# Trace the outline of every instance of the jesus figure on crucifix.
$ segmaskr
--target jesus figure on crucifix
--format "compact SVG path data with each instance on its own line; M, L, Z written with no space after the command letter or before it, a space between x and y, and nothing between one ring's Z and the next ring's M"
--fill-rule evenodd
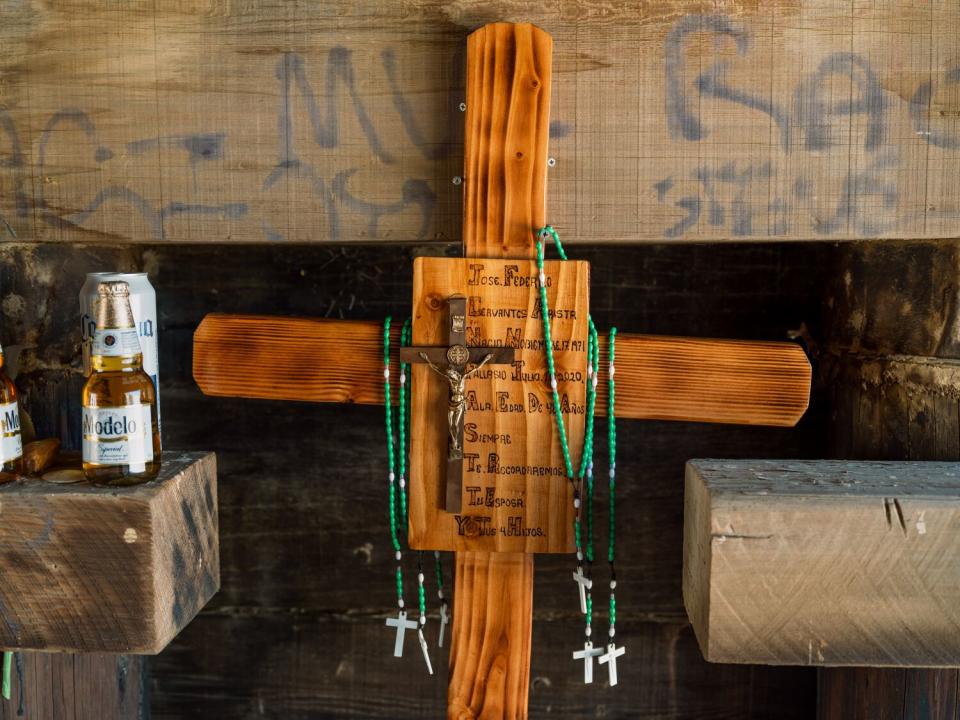
M423 352L418 353L422 360L427 363L432 370L446 379L449 385L448 414L448 421L450 440L448 458L452 460L462 459L462 448L459 438L459 433L465 410L465 380L475 374L494 357L492 353L488 354L469 371L464 372L464 367L454 362L457 358L452 356L457 349L463 349L461 356L469 357L468 351L462 346L454 346L447 353L449 363L444 369L438 366Z

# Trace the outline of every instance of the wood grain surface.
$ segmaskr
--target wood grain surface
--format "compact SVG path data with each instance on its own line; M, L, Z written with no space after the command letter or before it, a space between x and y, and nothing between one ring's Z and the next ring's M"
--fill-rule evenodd
M145 658L133 655L112 655L93 653L75 654L36 652L15 652L11 676L11 700L0 700L0 720L142 720L149 705L149 681Z
M616 410L619 418L680 420L789 427L795 425L808 407L811 367L802 348L794 343L720 340L617 334L618 392ZM193 338L193 377L206 395L382 405L383 401L382 366L382 325L376 322L241 315L209 314L199 325ZM601 363L596 414L606 415L606 363ZM606 358L606 337L600 337L601 356ZM392 344L397 347L400 332L395 326Z
M555 417L543 343L543 322L538 313L537 264L531 260L452 259L420 258L414 265L413 344L438 346L446 342L446 309L442 299L457 294L467 297L467 343L472 346L515 347L515 365L488 366L466 382L463 506L458 513L443 512L446 477L448 383L423 364L412 365L412 414L410 456L410 544L417 549L573 553L573 492L566 471ZM544 268L549 282L547 307L558 315L552 322L558 390L564 411L568 449L575 465L579 466L585 427L589 275L589 263L549 261ZM481 280L504 281L496 285L484 284Z
M705 658L710 661L781 665L948 667L960 664L960 643L957 581L951 573L960 556L953 529L960 520L960 463L816 461L692 460L687 464L684 545L684 598Z
M0 648L65 652L154 654L160 652L209 600L219 587L215 459L212 453L165 453L160 475L155 481L127 488L95 487L84 483L63 485L33 479L0 486L0 504L6 520L0 525L0 537L8 562L0 589Z
M478 718L522 718L527 716L532 641L533 555L521 553L477 552L457 552L454 595L456 602L453 623L447 718L459 720Z
M552 39L549 34L530 24L492 23L470 34L467 41L466 117L464 139L463 233L468 258L533 257L533 231L546 225L546 179L552 76Z
M957 237L960 224L958 95L956 83L960 10L953 1L782 0L758 3L674 0L648 5L581 0L537 4L504 2L332 0L321 5L269 0L255 2L123 3L29 0L6 9L0 35L0 217L0 233L26 241L151 242L369 242L461 240L461 201L471 210L471 166L463 163L464 44L470 32L491 21L532 22L554 37L553 88L546 73L532 111L551 100L549 221L573 243L897 237ZM542 190L525 212L535 219Z
M960 244L953 242L938 243L906 242L881 247L858 243L839 247L830 275L831 281L825 293L833 309L824 333L817 380L830 392L829 452L837 458L960 462L960 336L958 332L960 296L956 282ZM819 720L920 720L960 720L960 673L957 669L881 668L820 668L817 716Z

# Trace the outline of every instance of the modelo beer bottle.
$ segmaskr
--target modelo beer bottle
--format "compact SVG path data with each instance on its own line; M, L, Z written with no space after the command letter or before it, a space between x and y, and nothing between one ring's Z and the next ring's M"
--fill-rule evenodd
M19 412L15 385L3 368L4 358L2 347L0 347L0 483L6 483L19 477L23 471L22 445Z
M155 390L151 379L143 369L141 349L129 300L129 285L121 281L99 282L94 335L91 348L91 374L83 388L82 401L82 450L83 468L86 478L95 484L130 485L145 482L157 476L160 468L160 444Z

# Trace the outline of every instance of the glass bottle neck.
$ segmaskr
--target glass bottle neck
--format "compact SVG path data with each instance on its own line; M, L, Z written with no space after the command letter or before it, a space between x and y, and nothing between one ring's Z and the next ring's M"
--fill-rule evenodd
M131 372L142 369L142 354L127 356L115 356L95 355L91 356L91 367L94 372Z

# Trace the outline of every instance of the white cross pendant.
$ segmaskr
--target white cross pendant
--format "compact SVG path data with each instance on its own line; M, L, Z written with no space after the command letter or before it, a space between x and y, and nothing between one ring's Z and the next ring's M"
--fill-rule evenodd
M429 656L427 641L424 636L422 628L418 630L418 640L430 675L434 674L433 673L432 665Z
M573 651L573 660L584 660L584 683L589 684L593 682L593 659L603 653L603 648L594 648L591 641L587 640L584 644L584 649L581 651Z
M625 655L625 645L617 648L614 642L607 645L607 652L600 655L598 662L602 664L608 663L610 686L614 686L618 683L617 670L617 663L616 658Z
M580 599L581 613L585 615L587 611L586 602L586 590L592 588L592 580L583 575L583 570L582 566L579 566L576 572L572 574L573 579L578 585Z
M438 643L438 647L442 648L446 626L449 622L450 617L447 611L447 603L445 602L441 605L440 614L440 626Z
M406 629L415 629L419 626L416 621L408 621L406 611L400 610L396 619L390 617L386 621L386 625L396 627L396 636L394 652L394 657L402 657L404 637Z

